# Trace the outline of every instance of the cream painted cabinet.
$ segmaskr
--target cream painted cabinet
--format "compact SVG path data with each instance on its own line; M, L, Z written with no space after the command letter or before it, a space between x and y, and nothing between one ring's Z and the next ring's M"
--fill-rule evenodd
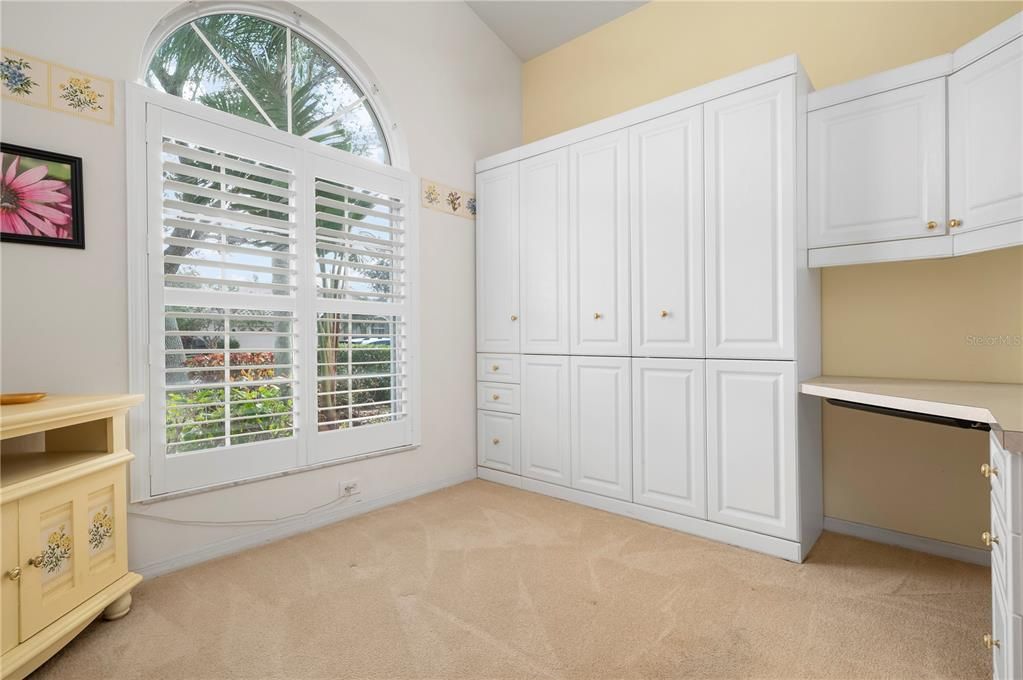
M477 352L515 353L519 351L519 179L517 166L513 164L477 174L477 197L478 213L476 225L477 280Z
M706 492L705 402L705 360L636 358L632 360L633 458L633 498L636 503L700 518L707 517Z
M794 302L795 250L794 231L795 209L795 79L787 77L710 101L704 106L705 128L706 238L706 352L707 358L795 359Z
M707 360L707 447L709 519L720 523L785 539L797 539L799 535L798 516L798 483L795 404L797 387L794 363L775 361L729 361Z
M1023 219L1023 38L1018 38L954 73L948 78L949 139L949 219L958 231L968 231Z
M810 248L932 236L946 233L945 191L946 163L945 78L935 79L811 111L808 115L808 237Z
M531 354L567 354L569 350L569 297L568 250L569 246L568 149L562 148L519 162L520 206L519 210L521 257L520 268L521 352Z
M624 500L632 500L631 407L631 377L629 358L574 356L570 358L571 376L571 462L572 484L574 488Z
M522 476L565 486L571 486L571 444L570 361L568 356L524 355L522 359L522 411L521 464Z
M632 355L639 356L702 357L704 348L704 302L703 267L704 247L703 126L702 107L698 106L633 126L629 131L630 171L630 210L632 301Z
M569 146L570 209L569 214L570 330L571 334L570 353L585 355L628 355L630 351L628 193L628 130L620 130Z

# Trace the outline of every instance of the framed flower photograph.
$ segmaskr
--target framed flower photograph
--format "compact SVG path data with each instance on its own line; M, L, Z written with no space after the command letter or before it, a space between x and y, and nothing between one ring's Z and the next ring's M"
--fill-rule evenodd
M39 244L84 249L82 162L81 158L0 143L0 241Z

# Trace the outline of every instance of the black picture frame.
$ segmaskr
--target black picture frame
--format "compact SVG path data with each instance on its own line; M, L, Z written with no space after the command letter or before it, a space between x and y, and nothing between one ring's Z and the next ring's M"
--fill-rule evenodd
M6 156L16 156L38 160L45 162L68 165L70 169L70 178L68 182L70 194L71 216L71 238L64 238L42 235L31 235L0 232L0 242L22 243L81 249L85 249L84 225L82 158L0 142L0 171L6 170Z

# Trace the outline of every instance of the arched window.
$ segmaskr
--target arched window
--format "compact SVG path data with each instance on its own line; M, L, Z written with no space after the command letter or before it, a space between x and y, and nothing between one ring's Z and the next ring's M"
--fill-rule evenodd
M258 16L236 13L219 13L200 17L180 26L156 47L145 75L146 84L158 90L387 164L391 164L391 156L381 124L368 96L349 73L324 50L292 28Z

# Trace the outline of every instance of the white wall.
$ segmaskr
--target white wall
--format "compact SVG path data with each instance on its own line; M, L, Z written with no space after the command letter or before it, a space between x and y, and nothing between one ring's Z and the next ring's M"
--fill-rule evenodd
M130 508L130 560L132 568L152 574L345 515L351 508L332 506L296 520L232 526L201 526L184 522L258 522L306 512L337 498L339 482L359 479L363 508L475 476L474 357L474 239L472 222L426 209L422 211L422 445L418 450ZM145 225L126 225L123 91L119 89L114 127L5 101L2 105L2 141L74 155L84 158L86 250L82 251L7 243L0 246L0 283L2 287L0 385L3 391L124 392L128 387L127 345L126 232ZM336 3L300 3L301 10L327 24L356 50L376 76L407 144L412 173L469 190L473 188L475 159L520 144L520 62L464 3ZM3 46L117 80L135 80L144 42L159 19L177 4L130 2L4 2L0 6Z

